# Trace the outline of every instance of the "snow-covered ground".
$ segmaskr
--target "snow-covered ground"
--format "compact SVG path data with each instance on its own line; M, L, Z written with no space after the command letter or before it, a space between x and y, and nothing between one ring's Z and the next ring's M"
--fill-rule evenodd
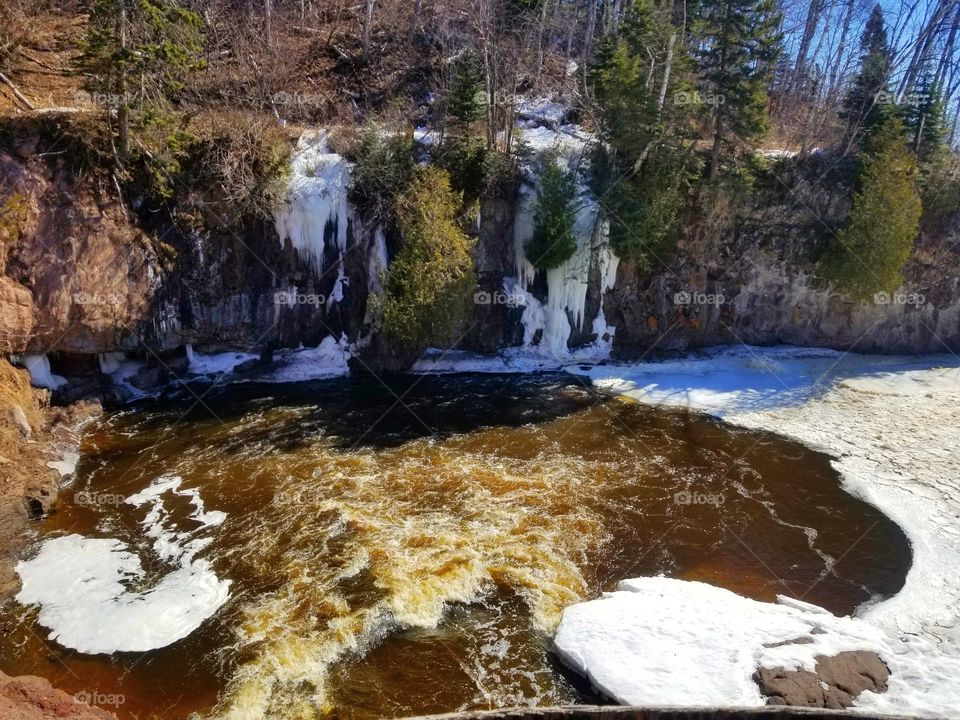
M707 412L738 426L774 431L832 455L845 489L878 507L905 530L913 547L913 563L904 587L896 596L857 613L856 632L865 634L859 648L876 650L892 670L888 692L862 694L857 707L878 712L933 716L960 716L960 555L960 359L954 356L908 357L868 356L792 348L720 350L687 360L570 370L589 376L595 384L646 403L680 406ZM567 609L558 634L558 650L576 667L594 678L612 698L634 703L724 705L761 704L760 694L747 696L742 685L718 682L717 676L741 678L748 664L752 673L772 636L764 627L778 606L739 599L707 598L697 583L666 581L672 602L663 601L665 585L654 585L652 579L636 579L620 588L635 597L604 598ZM718 631L732 607L758 620L756 631ZM661 666L646 684L636 679L647 672L650 652L661 656ZM704 682L688 688L682 673L698 675ZM617 653L622 661L613 669L606 657ZM678 633L674 624L682 620L684 632ZM651 604L665 614L650 613Z

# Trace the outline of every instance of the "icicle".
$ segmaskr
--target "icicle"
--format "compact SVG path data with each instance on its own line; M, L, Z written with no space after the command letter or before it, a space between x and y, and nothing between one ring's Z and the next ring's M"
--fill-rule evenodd
M286 203L274 212L275 224L281 243L289 239L300 256L309 263L318 274L322 272L327 229L330 225L333 229L333 240L340 253L346 249L347 220L348 214L347 195L350 179L349 165L343 157L329 151L326 133L303 133L291 162L291 175Z

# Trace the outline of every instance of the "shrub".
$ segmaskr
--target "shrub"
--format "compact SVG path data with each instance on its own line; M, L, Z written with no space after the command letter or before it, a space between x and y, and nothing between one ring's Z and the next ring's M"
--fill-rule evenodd
M929 159L920 165L919 184L925 222L937 225L951 219L960 209L960 156L944 148L932 154Z
M823 275L853 299L863 300L878 292L892 292L903 283L902 269L910 254L917 234L921 211L921 200L917 189L915 160L904 144L904 128L901 120L891 115L871 136L863 157L858 190L854 197L853 206L847 225L838 233L834 242L825 255Z
M189 167L183 179L186 187L208 194L213 192L231 218L250 217L271 218L272 211L285 196L290 167L290 143L273 118L263 118L237 113L210 117L195 130L197 136L187 149Z
M352 174L351 201L383 224L392 217L396 196L407 187L413 175L414 167L412 138L404 134L388 134L376 122L368 122L358 133L346 153L353 164Z
M402 246L387 269L381 317L383 332L393 344L406 351L419 351L431 342L446 343L468 314L471 294L477 284L471 254L473 242L463 231L456 220L462 199L451 188L447 173L435 167L418 168L410 184L396 200L397 223L402 239Z

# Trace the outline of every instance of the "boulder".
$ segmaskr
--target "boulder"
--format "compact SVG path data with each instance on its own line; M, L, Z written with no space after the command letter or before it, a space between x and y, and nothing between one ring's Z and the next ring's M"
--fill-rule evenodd
M782 667L772 668L759 668L754 677L763 695L767 697L767 704L840 709L852 706L855 699L865 690L885 692L890 671L879 656L873 651L847 651L834 656L817 655L815 670L788 670Z

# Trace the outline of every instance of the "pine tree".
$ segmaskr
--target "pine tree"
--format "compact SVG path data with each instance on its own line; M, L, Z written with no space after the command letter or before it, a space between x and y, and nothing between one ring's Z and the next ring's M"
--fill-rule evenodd
M921 212L921 202L917 187L917 171L915 159L905 146L905 131L902 120L891 114L869 137L861 162L862 167L850 217L846 225L838 234L824 261L824 275L854 299L866 299L879 292L892 292L903 283L902 269L910 254L917 234Z
M181 6L174 0L95 0L90 10L88 32L82 45L81 68L88 76L86 88L102 106L117 135L117 159L126 162L131 156L131 133L151 126L162 125L166 117L171 97L183 88L183 79L192 71L201 67L202 38L200 16Z
M774 0L719 0L706 7L697 22L695 30L700 39L699 61L705 96L711 104L711 120L713 139L709 174L711 179L717 178L724 149L742 142L749 142L766 132L768 125L768 88L780 49L779 18Z
M470 51L465 51L455 61L449 94L446 104L446 112L458 132L463 133L473 124L484 118L486 111L486 101L483 70L476 56Z
M601 40L588 79L601 141L594 148L591 164L592 186L610 227L609 240L618 257L633 259L643 270L668 252L677 232L679 214L696 160L692 151L695 143L695 120L700 109L690 85L691 67L690 59L676 43L676 28L672 25L670 4L657 5L651 0L638 0L627 14L617 35Z
M402 246L387 269L382 310L382 328L396 348L417 353L431 342L446 343L454 331L466 316L471 295L476 286L476 278L471 254L473 242L463 231L456 220L462 198L450 188L449 176L442 170L431 165L417 169L412 181L396 201L397 226L402 238Z
M873 9L865 27L861 40L861 57L859 71L844 101L840 117L847 122L848 138L855 138L864 135L869 135L883 124L892 111L893 105L893 95L888 86L891 63L891 52L888 42L883 13L878 3Z
M577 248L577 240L573 232L575 216L574 205L576 190L573 174L548 155L543 162L544 167L540 175L540 184L535 213L533 234L525 248L526 256L537 269L551 269L559 266L573 255Z
M921 162L927 161L946 145L948 132L943 95L933 76L931 69L927 65L921 73L914 91L906 100L904 118L911 140L911 144Z

